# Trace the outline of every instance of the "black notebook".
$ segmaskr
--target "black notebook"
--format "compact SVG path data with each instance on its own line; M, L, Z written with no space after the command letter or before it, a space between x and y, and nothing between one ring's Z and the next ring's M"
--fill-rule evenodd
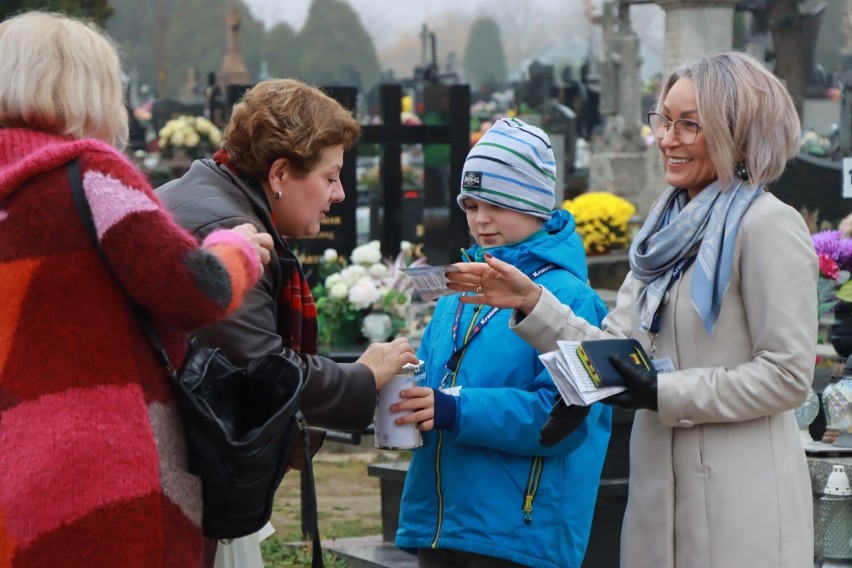
M650 370L651 366L650 359L641 344L636 339L604 339L602 340L590 340L580 342L577 353L581 361L588 372L592 380L597 387L625 386L623 378L619 372L613 367L608 358L612 354L619 354L639 369Z

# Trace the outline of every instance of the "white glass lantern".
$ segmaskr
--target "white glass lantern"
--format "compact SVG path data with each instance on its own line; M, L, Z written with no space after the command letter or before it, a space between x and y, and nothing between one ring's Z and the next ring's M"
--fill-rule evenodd
M383 312L372 312L365 316L362 322L362 333L368 338L371 343L382 342L386 341L390 336L393 324L389 315Z
M829 476L820 501L820 510L819 521L823 538L823 563L820 565L824 568L847 568L852 567L852 546L850 546L850 536L852 536L852 490L843 465L834 465L832 472Z
M834 384L830 384L823 392L823 404L826 416L827 427L838 429L839 435L833 445L841 447L852 447L852 357L850 357L845 366L841 380Z

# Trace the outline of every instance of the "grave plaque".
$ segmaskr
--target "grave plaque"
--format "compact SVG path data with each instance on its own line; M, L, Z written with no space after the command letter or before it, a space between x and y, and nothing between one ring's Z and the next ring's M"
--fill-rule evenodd
M152 106L152 124L157 132L170 120L178 117L182 115L197 116L204 116L205 106L203 102L193 103L187 103L174 99L166 98L156 99Z

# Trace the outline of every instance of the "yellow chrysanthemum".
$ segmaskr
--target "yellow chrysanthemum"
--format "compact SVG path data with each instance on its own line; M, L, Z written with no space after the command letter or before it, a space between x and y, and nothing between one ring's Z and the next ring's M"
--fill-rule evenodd
M615 248L622 248L629 243L628 223L636 212L635 206L623 198L607 192L587 192L571 200L564 201L562 208L570 212L575 219L578 233L582 236L586 253L603 253Z
M215 125L206 118L183 115L169 121L160 129L159 134L158 146L164 155L171 155L175 149L185 149L193 158L212 154L218 147L221 140L221 132Z

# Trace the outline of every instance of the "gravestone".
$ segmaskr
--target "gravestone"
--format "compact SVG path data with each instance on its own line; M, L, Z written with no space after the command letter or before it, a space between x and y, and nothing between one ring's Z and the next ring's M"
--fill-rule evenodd
M550 99L544 103L542 111L542 123L550 138L556 164L556 204L558 208L565 198L565 194L567 174L575 172L575 161L577 137L577 114L570 108L562 104L556 99Z
M202 102L193 102L189 103L174 99L168 98L156 99L152 106L152 124L157 132L170 120L182 115L197 116L204 116L205 104Z
M470 244L464 213L455 203L460 187L461 171L469 148L470 90L468 85L423 85L424 123L420 125L402 125L400 119L402 91L401 85L380 85L379 94L381 104L382 124L363 126L361 142L381 144L380 199L371 210L371 233L381 241L382 253L392 257L397 254L404 235L413 236L412 244L418 245L430 264L437 265L458 261L460 248ZM403 145L420 143L423 147L424 173L424 186L422 195L405 195L403 184L401 156ZM373 231L379 227L378 235Z
M458 261L460 248L470 244L464 213L455 203L460 188L461 170L469 148L470 92L468 85L425 86L426 123L421 125L401 125L402 85L390 84L379 87L382 123L362 126L361 144L380 144L380 164L379 187L370 200L371 217L370 238L380 239L383 256L393 258L399 253L401 240L410 240L433 266ZM356 170L358 145L344 154L344 167L340 177L348 197L343 202L333 205L316 238L299 240L292 243L297 250L311 284L315 283L315 267L325 248L335 248L339 253L348 257L357 243L357 222L356 211L358 202ZM403 184L402 151L404 145L423 145L426 168L423 192ZM357 92L354 87L335 87L324 89L348 108L354 107ZM427 152L430 146L449 146L431 159ZM429 171L430 162L439 167L434 174Z
M703 0L699 2L692 0L653 0L665 10L665 43L664 76L669 74L676 67L687 60L713 53L731 50L733 41L733 19L734 9L740 0Z
M226 33L227 49L217 75L220 88L225 89L228 85L237 84L245 84L250 82L250 77L248 69L242 56L239 47L239 30L241 23L241 18L237 6L231 6L228 11L226 19Z
M605 16L603 20L605 27L616 25L616 30L605 30L605 37L609 37L601 91L600 111L605 117L605 129L601 144L594 147L589 166L589 189L593 191L607 191L626 198L638 206L641 212L640 196L646 186L646 153L640 134L642 122L639 46L639 37L631 27L629 13L630 3L623 0L618 3L617 20L614 24L611 15L613 2L605 3Z

